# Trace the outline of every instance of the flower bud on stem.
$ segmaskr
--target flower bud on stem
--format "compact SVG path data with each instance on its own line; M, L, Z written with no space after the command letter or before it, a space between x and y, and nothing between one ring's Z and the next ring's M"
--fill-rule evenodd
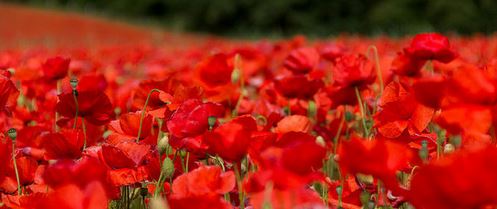
M12 141L12 155L13 165L17 182L17 189L18 195L22 195L21 185L20 180L18 169L16 161L16 146L15 148L16 143L17 133L16 129L12 128L7 131L7 134Z

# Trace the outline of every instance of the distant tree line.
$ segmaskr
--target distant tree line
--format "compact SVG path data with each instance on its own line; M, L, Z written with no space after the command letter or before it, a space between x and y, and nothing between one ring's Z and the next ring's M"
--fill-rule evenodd
M491 0L7 0L12 2L16 2L68 8L87 11L94 11L123 18L149 20L159 24L182 30L213 33L221 35L250 36L271 34L281 36L286 36L296 34L304 34L312 36L324 36L346 32L373 35L385 33L392 35L400 35L432 30L444 32L456 32L462 34L485 33L491 33L497 30L497 0Z

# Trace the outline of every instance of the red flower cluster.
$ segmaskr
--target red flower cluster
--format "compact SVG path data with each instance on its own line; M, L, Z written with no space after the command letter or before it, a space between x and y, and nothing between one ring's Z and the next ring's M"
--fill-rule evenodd
M98 46L74 49L67 47L53 49L37 48L0 51L0 163L0 208L58 208L67 209L142 208L187 209L191 208L248 209L347 208L401 208L438 209L495 208L497 204L497 149L496 145L497 103L497 80L496 37L488 37L483 39L449 38L437 33L426 33L402 40L353 38L344 37L336 40L309 42L302 37L272 42L235 42L210 39L196 46L181 48L142 44L134 46Z

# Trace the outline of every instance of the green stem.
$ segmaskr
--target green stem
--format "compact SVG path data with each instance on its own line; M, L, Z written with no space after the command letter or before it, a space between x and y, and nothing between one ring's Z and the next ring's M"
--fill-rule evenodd
M139 142L142 130L143 122L145 116L146 108L148 104L150 98L153 92L160 92L161 90L153 88L150 92L149 92L145 101L144 107L143 108L141 114L140 120L138 133L137 137L136 142Z
M186 155L185 169L185 173L188 173L189 169L189 165L188 167L189 163L190 154L187 150Z
M79 110L79 105L77 97L77 91L75 90L73 90L73 97L75 104L75 115L74 119L73 128L74 129L76 128L77 120L78 122Z
M59 120L59 114L56 110L55 113L55 121L54 126L55 132L59 132L60 128L57 124L58 118ZM61 80L58 80L56 85L56 89L57 97L60 93L61 95L61 84L62 86Z
M240 206L241 209L245 208L244 195L242 185L242 178L240 174L240 169L237 163L234 164L234 169L237 182L238 191Z
M21 195L22 193L20 179L18 170L16 161L15 146L15 140L13 140L12 143L12 157L14 169L17 182L18 195Z
M87 145L87 134L85 122L83 117L81 117L82 122L82 126L84 139L83 149L84 151Z
M382 95L384 87L383 79L381 70L380 65L379 57L377 47L373 45L370 45L368 48L368 54L372 49L375 62L375 67L377 75L380 85L380 95Z
M355 87L355 92L357 99L360 110L361 115L361 119L364 131L364 137L367 138L368 138L369 134L368 127L367 129L366 123L364 107L362 101L360 93L358 87Z

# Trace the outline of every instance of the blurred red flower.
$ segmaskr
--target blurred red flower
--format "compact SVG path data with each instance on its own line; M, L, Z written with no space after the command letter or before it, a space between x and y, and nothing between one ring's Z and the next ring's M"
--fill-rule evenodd
M320 56L316 49L311 47L306 47L308 48L301 48L292 50L289 55L285 59L283 64L285 68L291 71L292 73L297 74L304 74L308 73L313 70L315 66L319 63L319 60Z
M54 81L64 78L67 74L69 69L69 65L71 60L69 58L65 58L60 56L56 56L48 59L42 64L42 68L44 76L47 79Z

